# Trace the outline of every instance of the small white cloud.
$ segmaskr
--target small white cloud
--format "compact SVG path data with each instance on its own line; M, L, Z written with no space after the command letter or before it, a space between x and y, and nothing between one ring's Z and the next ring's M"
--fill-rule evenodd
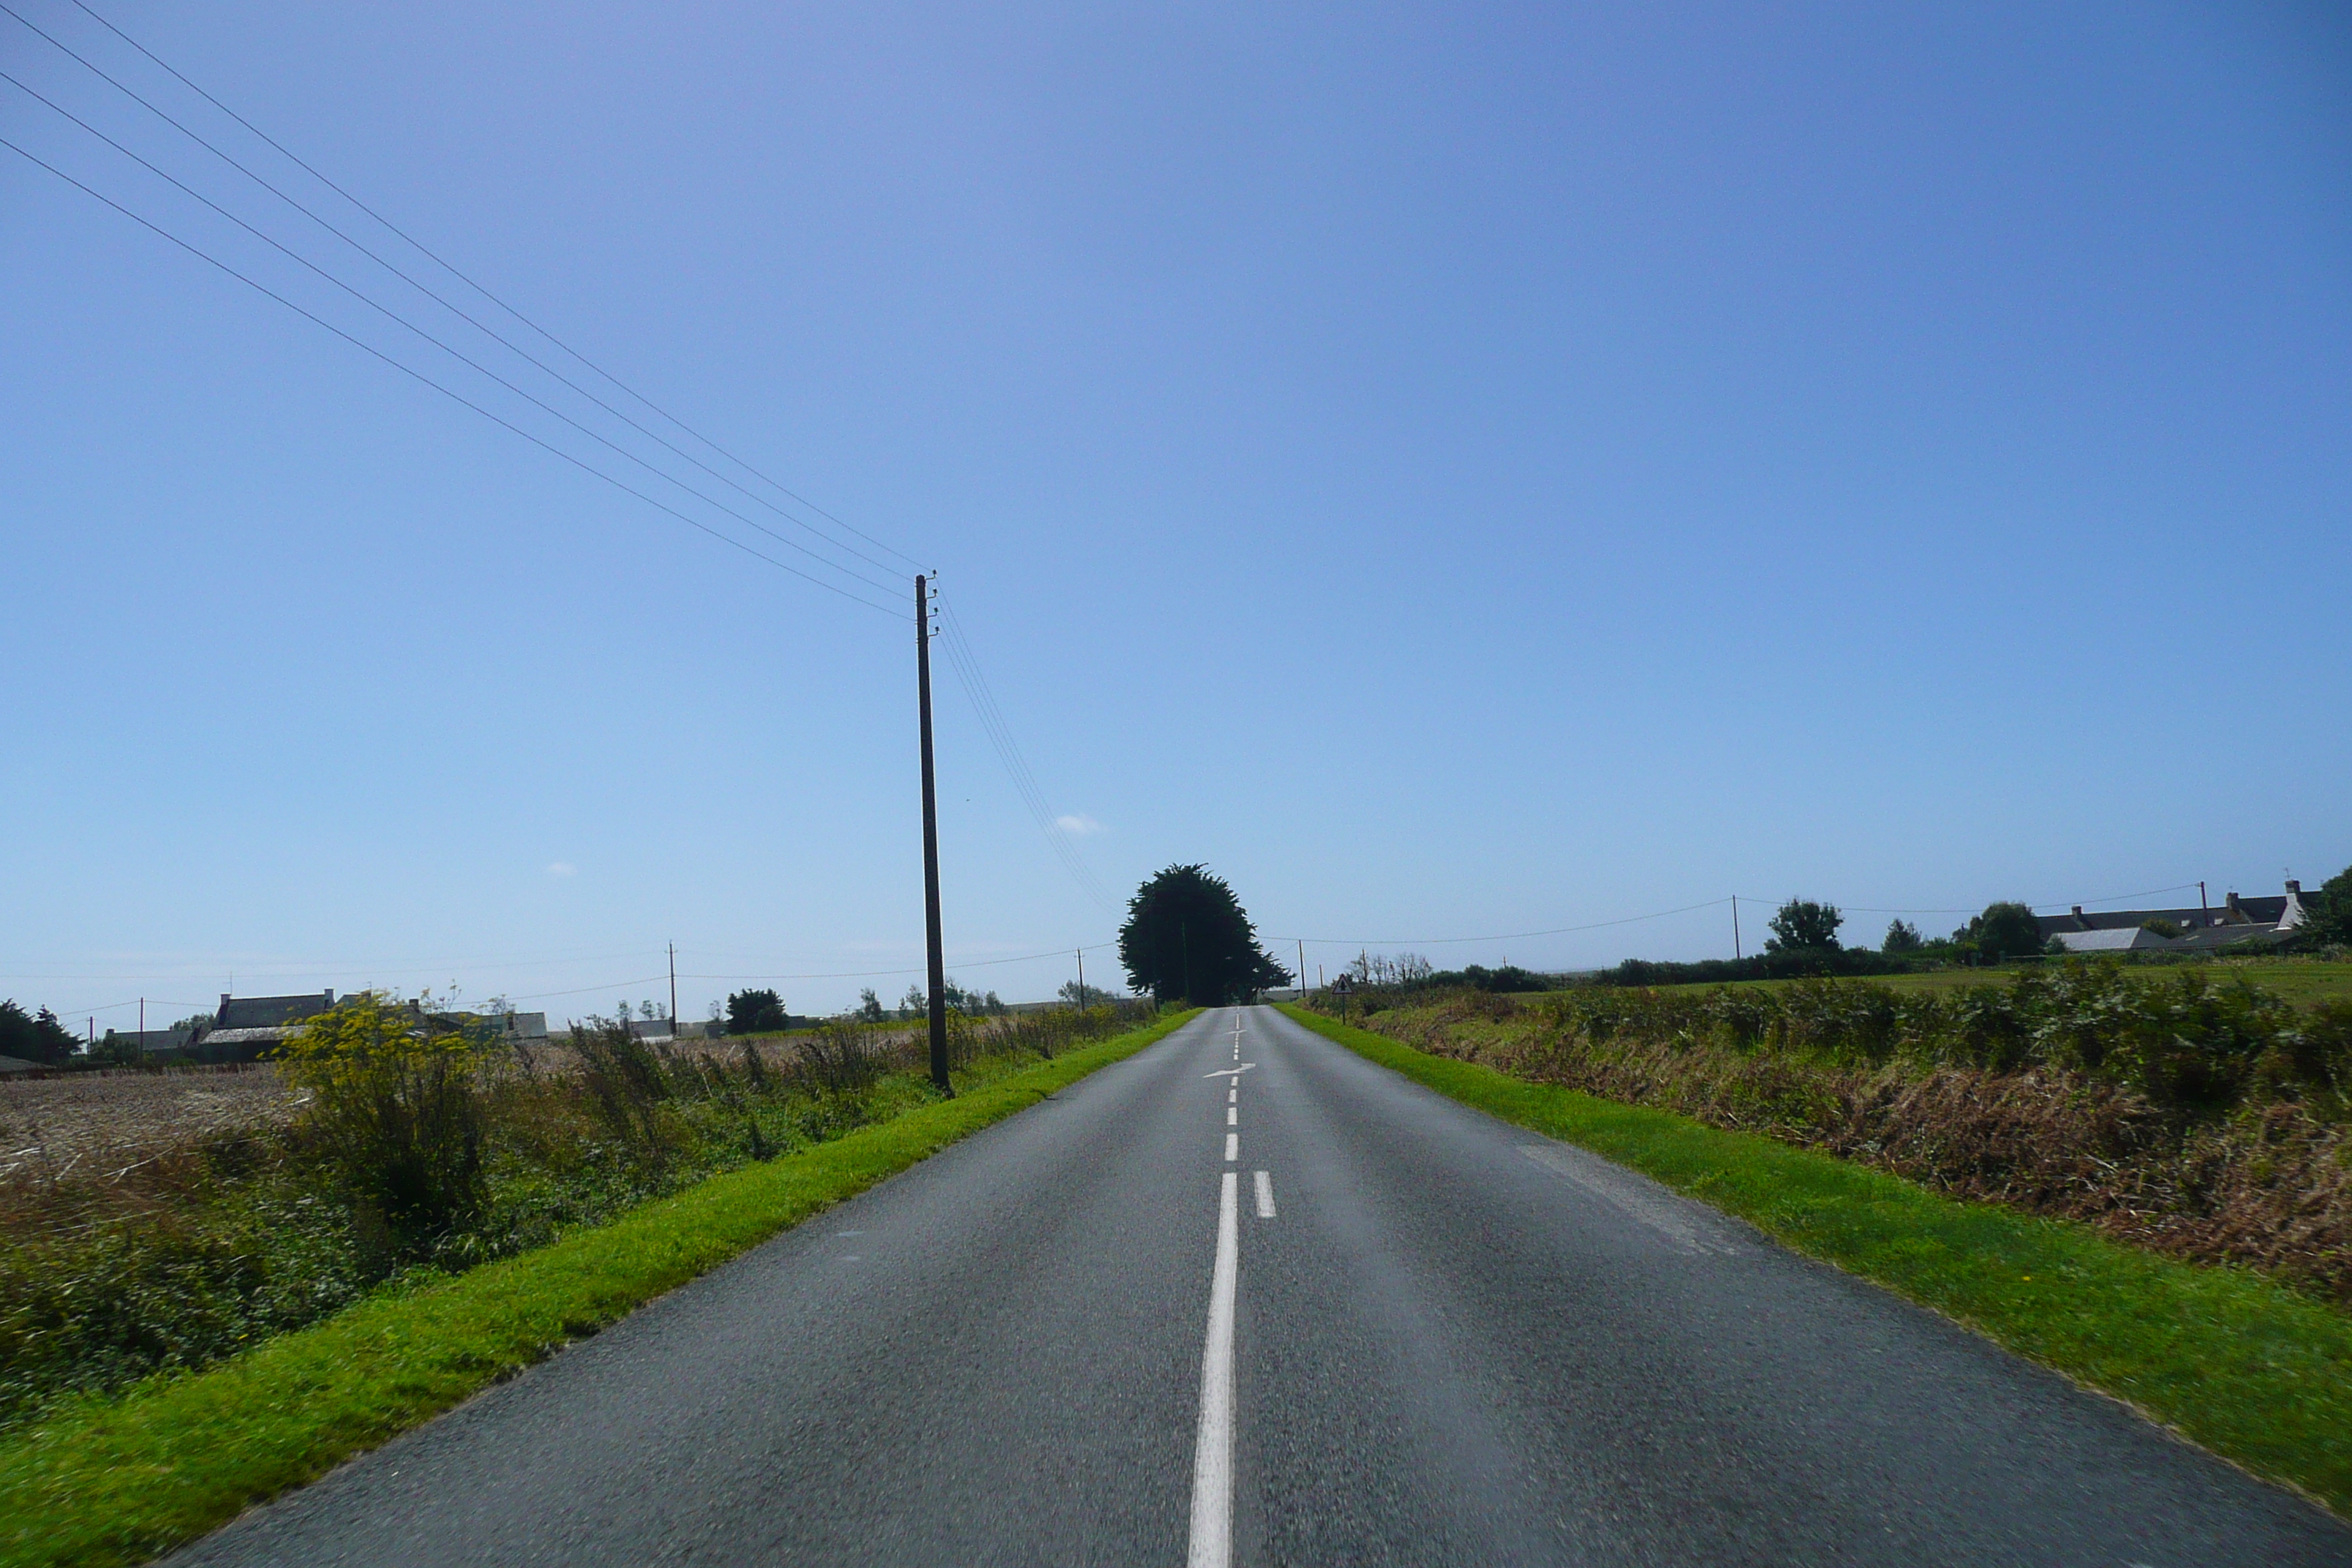
M571 877L576 875L576 867L570 863L559 861L551 864L546 868L548 874L558 877Z
M1055 818L1055 825L1066 833L1075 837L1091 836L1106 831L1104 825L1087 816L1080 815L1066 815Z

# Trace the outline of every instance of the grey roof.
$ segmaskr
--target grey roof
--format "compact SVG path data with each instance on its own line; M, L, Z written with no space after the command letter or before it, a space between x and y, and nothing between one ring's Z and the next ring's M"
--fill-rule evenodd
M293 1024L331 1009L334 1005L332 991L289 996L242 997L226 996L214 1019L215 1033Z
M2240 942L2270 942L2279 940L2278 930L2274 924L2228 923L2201 928L2185 932L2177 945L2183 948L2209 951Z
M207 1047L244 1044L271 1044L280 1042L297 1032L299 1022L293 1024L215 1029L205 1036L202 1043Z
M2226 895L2208 907L2079 911L2037 915L2037 924L2044 939L2073 931L2114 931L2137 927L2150 920L2164 920L2188 932L2210 926L2235 931L2241 937L2255 929L2276 926L2288 911L2289 897L2284 894L2238 898L2233 910Z
M2052 937L2070 952L2086 953L2167 949L2179 945L2177 942L2137 926L2124 928L2086 931L2059 931Z
M6 1057L0 1057L0 1074L10 1074L43 1070L44 1064Z

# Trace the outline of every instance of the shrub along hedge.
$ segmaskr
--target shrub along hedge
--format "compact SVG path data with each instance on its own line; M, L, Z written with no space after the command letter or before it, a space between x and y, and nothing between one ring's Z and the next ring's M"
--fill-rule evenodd
M1367 1026L1433 1053L1482 1062L1522 1079L1676 1111L1724 1129L1758 1131L1886 1170L1954 1194L2091 1223L2112 1236L2192 1260L2240 1262L2352 1305L2352 1003L2328 1002L2302 1011L2238 978L2216 984L2205 969L2142 971L2078 962L2021 973L2009 983L1927 996L1857 983L1799 983L1782 990L1660 991L1588 989L1518 1000L1470 992L1357 1008Z

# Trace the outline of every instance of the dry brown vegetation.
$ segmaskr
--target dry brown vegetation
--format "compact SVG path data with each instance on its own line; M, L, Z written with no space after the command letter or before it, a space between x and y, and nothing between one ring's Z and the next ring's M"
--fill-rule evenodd
M1955 1195L2085 1222L2116 1237L2193 1261L2241 1263L2352 1307L2352 1155L2344 1096L2350 1018L2271 1010L2257 997L2209 998L2209 1038L2196 1037L2198 1014L2154 982L2147 997L2109 975L2070 995L1968 1000L1855 996L1855 983L1771 996L1750 992L1711 1006L1708 994L1614 992L1608 1001L1464 994L1402 997L1353 1021L1418 1048L1619 1101L1668 1109L1718 1127L1754 1131L1881 1168ZM2002 1011L2020 1027L1971 1051L1965 1025Z
M0 1081L0 1180L56 1179L96 1173L114 1180L130 1165L173 1147L289 1121L302 1096L288 1089L268 1063L148 1071L127 1069Z

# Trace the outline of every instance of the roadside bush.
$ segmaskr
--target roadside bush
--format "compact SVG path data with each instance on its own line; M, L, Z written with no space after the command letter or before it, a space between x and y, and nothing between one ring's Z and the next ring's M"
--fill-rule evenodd
M281 1048L280 1076L313 1097L297 1129L322 1151L347 1191L378 1214L406 1252L423 1257L438 1239L478 1218L486 1200L483 1142L492 1047L377 994L366 992L310 1020Z
M572 1027L571 1041L592 1106L606 1132L631 1153L656 1167L666 1163L670 1149L660 1115L661 1105L672 1098L672 1086L656 1052L622 1020L595 1019Z

